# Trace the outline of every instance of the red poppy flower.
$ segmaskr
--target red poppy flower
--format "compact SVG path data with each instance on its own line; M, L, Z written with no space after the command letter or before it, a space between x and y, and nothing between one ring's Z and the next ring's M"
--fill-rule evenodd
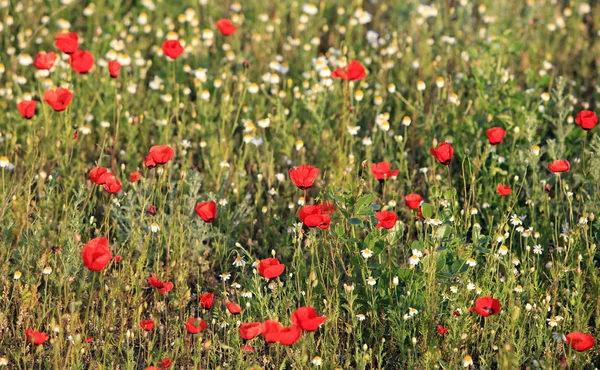
M135 171L134 172L130 172L130 181L132 182L136 182L140 180L142 175L139 172Z
M109 73L112 78L117 78L121 67L121 65L119 62L115 61L109 61L108 64Z
M505 184L499 184L496 189L497 193L501 195L502 196L507 196L511 194L512 190L510 186Z
M343 80L363 80L366 76L366 71L363 65L359 61L355 60L351 60L345 68L339 68L331 72L331 78L339 78Z
M298 188L303 190L308 189L312 187L321 169L305 164L303 164L293 169L292 168L288 170L290 177L294 183Z
M104 174L103 174L98 181L102 184L102 185L106 191L112 194L115 194L122 190L122 185L121 183L115 176L112 172L108 172Z
M285 269L285 265L280 263L277 258L268 258L263 260L258 264L257 269L259 271L260 275L268 279L273 279L279 276L283 273Z
M79 73L82 74L88 73L94 65L94 59L93 55L89 52L85 50L76 50L71 56L70 63L73 69Z
M86 343L91 343L93 340L93 336L92 336L85 338Z
M88 174L88 175L91 181L98 185L102 185L105 183L101 182L100 182L103 175L107 173L108 171L106 168L102 167L94 167Z
M207 223L211 223L215 220L217 211L216 204L213 200L208 202L201 202L196 206L195 211L200 218Z
M596 126L598 122L598 118L596 114L592 111L586 110L582 110L577 116L575 120L576 124L580 126L583 129L587 131L592 129Z
M296 325L292 325L288 327L284 327L279 323L275 322L271 320L268 320L269 323L265 322L262 327L263 329L263 335L268 343L273 343L278 342L284 345L291 345L297 342L300 338L302 333L302 329ZM265 333L265 326L268 331Z
M225 36L229 36L234 33L237 29L237 27L228 19L221 19L216 22L216 25L220 32Z
M154 205L150 205L152 206L149 206L147 210L145 211L149 214L153 216L155 216L157 212L156 207Z
M317 227L321 229L328 229L331 221L330 216L326 213L331 213L333 209L329 210L329 203L324 211L323 205L306 205L301 208L299 212L299 216L302 222L308 227Z
M103 270L113 257L109 248L109 243L107 238L102 237L98 237L91 240L83 246L82 251L82 256L83 262L87 268L93 271L99 271Z
M45 102L51 106L54 110L58 112L60 111L64 111L68 106L71 101L73 96L71 92L67 89L60 87L59 88L46 90L43 97Z
M250 345L241 345L240 348L242 351L247 352L251 352L251 353L255 352L254 348Z
M78 48L78 36L76 32L69 33L65 33L57 34L55 38L55 46L65 54L73 54Z
M201 333L206 329L208 325L206 321L200 318L196 318L190 317L184 325L187 331L191 334L196 334Z
M370 169L371 172L378 181L386 181L393 177L397 176L399 174L399 170L391 171L391 165L387 162L381 162L377 164L372 162Z
M593 347L595 343L594 336L580 332L573 332L566 335L566 340L569 345L574 349L579 352L585 351Z
M47 341L49 339L49 335L47 333L36 331L34 331L30 329L26 329L26 334L27 340L35 345L40 345Z
M173 363L169 358L164 358L159 362L157 363L160 368L165 369L169 368Z
M162 49L164 54L168 56L169 58L174 59L178 58L183 52L184 50L182 46L178 40L166 40L162 45Z
M52 68L57 58L56 54L53 52L46 53L42 52L37 54L33 64L37 69L42 70L48 70Z
M261 324L261 331L267 343L273 343L277 342L277 333L281 330L283 326L279 322L272 320L267 320Z
M170 146L166 145L157 145L151 147L148 156L144 160L144 164L149 168L153 168L157 165L161 164L166 164L174 155L174 150Z
M119 263L123 260L123 257L120 255L116 255L118 256L115 256L113 260L114 260L114 262L118 264Z
M162 294L166 294L173 289L173 283L171 282L164 282L157 278L155 274L153 273L152 273L150 278L147 278L148 283L153 286Z
M557 173L563 172L567 172L570 168L570 164L568 160L556 160L554 161L548 165L548 169L552 172Z
M496 145L501 143L505 135L505 129L501 127L494 127L487 129L487 136L490 144L492 145Z
M413 193L406 195L404 198L407 206L411 209L418 209L423 201L423 198L418 194L414 193Z
M152 331L155 326L155 324L153 320L142 320L140 323L141 328L146 331Z
M31 119L35 114L36 107L37 103L35 100L23 100L17 104L17 108L22 117L27 119Z
M226 307L231 314L236 315L242 312L240 311L242 310L240 305L234 303L227 300L225 304L226 304Z
M259 322L252 322L250 323L242 323L239 328L239 332L240 336L243 340L250 340L258 336L262 333L262 324Z
M210 293L206 292L208 293L203 293L199 298L200 305L202 308L207 310L211 308L213 304L214 300L214 294Z
M293 314L291 318L292 322L295 326L299 326L302 330L309 331L316 331L326 320L326 316L318 316L316 311L313 307L299 307Z
M430 149L430 154L436 157L441 164L445 165L449 165L452 159L454 150L450 143L444 142L435 149L433 148Z
M147 367L143 370L160 370L160 368L158 367L152 366L148 366L150 367Z
M376 226L376 228L381 228L390 229L394 227L397 221L398 217L398 216L395 212L387 211L379 211L375 216L379 221L379 222Z
M470 312L476 312L480 315L486 317L492 315L498 314L501 308L499 300L488 296L480 298L476 299L475 303L475 307L470 308Z
M449 329L444 327L445 326L439 325L438 324L437 329L438 334L442 336L447 333Z

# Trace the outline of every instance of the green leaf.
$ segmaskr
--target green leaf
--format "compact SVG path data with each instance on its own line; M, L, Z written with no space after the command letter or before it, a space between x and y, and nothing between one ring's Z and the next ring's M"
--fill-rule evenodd
M336 226L334 230L335 230L336 236L337 234L340 238L344 238L345 237L344 232L343 226L339 225L337 226Z
M378 240L374 242L373 249L374 255L376 255L382 252L385 248L385 244L383 240Z
M424 203L421 205L423 217L428 218L432 218L433 216L433 208L431 204L427 203Z
M440 240L446 238L450 235L451 229L449 225L440 225L436 231L435 236L438 240Z
M413 241L411 245L411 249L415 249L421 251L425 250L424 249L424 246L422 241L416 240L414 241Z
M374 211L371 207L371 203L373 202L374 196L372 192L368 194L363 195L357 200L355 208L355 215L367 215L372 213Z
M362 224L362 220L358 218L351 218L349 221L350 224L353 225L358 225Z
M444 268L446 265L446 253L439 253L437 257L436 266L436 270L437 272L441 272Z
M515 54L521 51L524 47L524 43L521 41L516 41L512 43L509 48L509 52Z
M447 190L444 193L444 198L447 200L451 200L454 196L456 192L455 188Z
M399 279L399 280L406 281L410 278L412 274L412 270L408 268L399 268L396 273Z

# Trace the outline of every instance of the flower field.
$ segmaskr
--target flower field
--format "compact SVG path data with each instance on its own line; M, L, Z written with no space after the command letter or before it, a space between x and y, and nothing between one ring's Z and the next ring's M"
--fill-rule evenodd
M0 245L0 368L16 369L584 369L600 368L600 253L597 246L600 238L600 144L596 103L600 98L600 4L578 0L244 1L0 0Z

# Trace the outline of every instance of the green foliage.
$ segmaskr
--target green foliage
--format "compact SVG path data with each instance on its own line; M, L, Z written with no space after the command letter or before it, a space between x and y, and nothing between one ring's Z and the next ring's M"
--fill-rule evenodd
M143 369L167 357L175 362L172 368L303 369L319 366L326 369L458 369L469 355L478 369L556 368L589 369L600 362L598 346L578 353L560 338L568 332L581 331L600 339L599 261L600 145L597 128L585 132L573 122L580 109L593 109L598 97L596 57L600 52L594 20L600 16L600 5L578 1L559 7L555 1L348 1L315 3L315 15L295 1L222 3L205 1L153 1L147 1L8 1L0 2L0 108L0 363L6 359L11 369ZM239 336L239 323L274 319L287 326L296 307L311 306L328 319L316 332L305 332L295 345L266 344L262 337L245 343ZM96 62L89 74L77 75L63 55L48 75L29 64L39 51L55 51L54 36L64 27L79 33L80 47L93 53ZM82 262L81 248L90 238L108 237L114 258L102 272L89 271ZM302 204L334 204L329 229L303 227L297 214ZM287 169L305 162L321 169L313 188L300 191L290 180ZM74 96L67 110L55 113L43 100L44 91L51 86L68 86ZM327 75L353 58L366 65L367 77L360 81L331 80ZM123 183L122 192L110 194L86 176L96 166L106 167ZM168 163L149 170L142 163L152 145L169 144L176 154ZM275 256L286 266L283 275L269 281L260 276L253 262ZM501 302L501 312L485 318L469 312L477 297L492 296ZM440 165L428 152L446 139L456 150L449 166ZM183 40L187 51L176 60L167 59L159 48L167 38ZM399 176L379 182L371 175L370 164L387 160ZM218 215L213 223L203 222L193 210L202 201L216 201ZM18 101L30 98L38 101L35 117L26 121L15 108ZM191 336L183 326L189 317L201 317L209 323L205 332ZM40 347L28 343L24 335L27 328L47 332L51 339ZM214 22L224 17L232 18L239 29L228 38L219 33ZM165 296L146 282L151 273L175 285ZM390 229L378 227L377 212L395 211L399 221ZM506 129L506 137L496 146L489 145L485 131L494 126ZM569 159L572 168L564 174L551 173L546 166L556 159ZM421 215L403 204L405 194L422 195ZM123 63L118 79L110 79L105 62L116 58ZM203 292L216 293L212 310L201 309L197 300ZM243 312L235 317L224 308L227 300L240 304ZM512 193L502 198L495 190L499 183L511 186ZM144 319L153 319L157 327L148 333L139 326ZM142 173L139 182L128 181L133 170ZM254 353L239 350L245 344L253 345ZM449 330L440 336L437 325Z

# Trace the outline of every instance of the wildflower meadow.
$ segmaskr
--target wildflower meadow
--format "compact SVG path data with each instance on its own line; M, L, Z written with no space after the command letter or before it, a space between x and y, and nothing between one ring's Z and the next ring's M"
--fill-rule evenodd
M0 0L0 287L0 369L492 369L596 369L600 367L600 222L600 134L596 112L600 113L600 3L588 0L280 0L276 1L154 0Z

